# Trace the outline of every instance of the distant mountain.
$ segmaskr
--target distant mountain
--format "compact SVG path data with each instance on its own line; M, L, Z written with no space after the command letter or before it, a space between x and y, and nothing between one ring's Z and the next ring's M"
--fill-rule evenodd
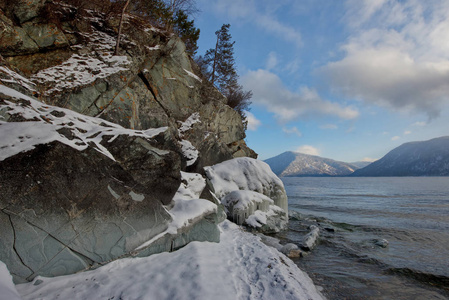
M353 176L449 176L449 136L437 138L426 141L406 143L394 149L379 160L374 162L367 166L354 172Z
M349 164L354 166L358 168L363 168L367 166L373 162L371 161L372 162L366 161L359 161L357 162L350 162Z
M310 155L289 151L291 152L285 152L275 157L265 160L275 174L281 177L286 176L294 177L305 176L344 176L352 173L359 168L351 164L317 156Z

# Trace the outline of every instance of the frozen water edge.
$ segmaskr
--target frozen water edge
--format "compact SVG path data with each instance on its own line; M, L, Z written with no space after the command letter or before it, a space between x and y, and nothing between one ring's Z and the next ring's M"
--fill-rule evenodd
M176 252L156 254L145 258L126 258L112 262L96 270L70 275L52 278L37 277L33 282L15 286L23 299L113 299L192 299L323 299L309 277L303 272L289 259L275 249L263 244L257 236L243 231L236 224L226 221L220 224L221 236L221 243L201 242L193 242Z

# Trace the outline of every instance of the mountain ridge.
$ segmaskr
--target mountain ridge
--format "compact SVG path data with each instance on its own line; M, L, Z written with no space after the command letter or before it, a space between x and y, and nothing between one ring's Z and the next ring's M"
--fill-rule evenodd
M291 177L314 176L320 177L329 176L347 176L353 173L358 167L352 164L331 159L292 151L287 151L277 156L270 158L264 161L272 168L272 170L275 174L281 177Z
M417 141L405 143L387 153L385 156L369 165L354 172L351 176L449 176L449 135L424 141Z

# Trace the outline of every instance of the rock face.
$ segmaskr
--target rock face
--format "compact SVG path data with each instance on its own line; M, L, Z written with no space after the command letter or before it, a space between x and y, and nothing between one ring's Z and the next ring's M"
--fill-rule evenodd
M285 152L275 157L264 160L271 168L276 175L283 177L316 176L345 176L353 173L358 167L349 163L341 162L326 158L289 151L290 152Z
M366 167L356 171L353 176L449 176L449 137L442 137L426 141L406 143L392 150L379 160L374 162Z
M45 0L19 1L7 5L0 0L0 21L4 28L0 35L0 182L2 193L0 200L0 226L2 233L0 260L7 264L16 283L30 280L38 275L51 276L67 274L99 265L125 255L143 255L176 249L193 240L219 241L219 231L216 225L220 218L217 208L201 210L200 217L189 216L181 226L173 227L174 220L169 210L178 208L180 204L172 200L181 183L181 171L203 172L202 168L235 157L256 155L244 142L245 133L240 115L225 104L226 100L211 84L199 77L198 69L186 53L184 44L176 37L142 23L130 16L125 26L120 56L113 55L118 18ZM150 240L154 241L137 252L137 247ZM200 205L202 201L190 201L188 205Z

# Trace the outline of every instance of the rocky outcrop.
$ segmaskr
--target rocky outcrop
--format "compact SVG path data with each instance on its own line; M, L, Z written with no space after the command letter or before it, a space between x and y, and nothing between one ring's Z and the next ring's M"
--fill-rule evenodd
M8 19L6 15L0 13L5 29L0 35L0 53L12 69L17 69L26 74L34 85L25 93L36 96L43 102L63 107L91 116L98 116L127 128L144 129L165 126L178 138L178 127L193 114L198 113L200 122L184 133L182 139L189 141L199 152L197 161L188 168L193 171L202 172L202 167L235 157L257 155L244 144L245 133L241 119L238 113L225 104L226 100L208 81L202 80L195 66L185 50L185 46L179 38L144 24L130 15L125 24L121 56L113 56L116 37L117 19L109 18L93 11L80 11L73 7L35 1L34 5L41 8L41 14L28 18L22 18L18 25ZM52 16L63 16L50 24L43 14L52 9ZM165 146L175 151L182 152L181 144L172 142ZM8 14L16 16L16 7Z
M210 167L205 168L207 182L211 191L221 202L224 205L228 218L238 224L243 224L256 229L261 232L278 232L287 228L288 222L288 203L286 193L282 182L271 170L267 164L261 161L250 158L235 158Z
M219 231L216 225L221 218L220 206L205 200L193 199L188 202L176 202L173 198L181 183L181 171L204 173L203 167L236 157L257 155L244 143L245 133L240 115L225 104L226 100L211 84L201 78L180 39L143 23L132 16L127 16L120 56L113 55L118 19L91 10L85 11L63 4L43 0L21 1L8 6L0 0L0 23L4 30L0 34L0 184L2 191L0 202L0 226L2 233L0 260L7 264L16 282L30 280L37 275L52 276L66 274L93 267L126 255L144 255L176 249L193 240L219 241ZM192 214L174 213L192 207Z
M163 135L166 128L141 132L126 129L109 122L75 113L71 111L45 105L25 96L19 98L3 96L0 105L10 122L2 123L0 129L9 136L2 136L1 149L0 185L2 189L0 220L2 231L1 260L7 262L16 281L29 280L38 275L54 276L72 273L116 258L129 253L142 244L165 230L172 219L162 205L169 205L180 183L181 159L176 152L159 149L156 136ZM0 92L13 94L13 90L8 90L3 87Z

